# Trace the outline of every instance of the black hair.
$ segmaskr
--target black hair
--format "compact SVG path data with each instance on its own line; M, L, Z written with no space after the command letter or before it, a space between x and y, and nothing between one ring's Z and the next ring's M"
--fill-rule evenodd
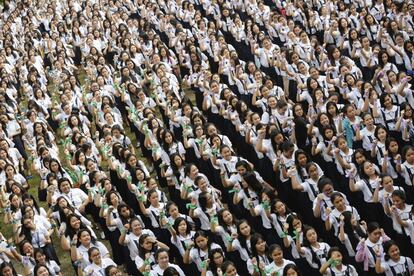
M309 241L307 240L306 235L308 231L313 230L316 232L316 231L313 227L305 225L303 231L303 246L308 248L311 254L312 258L312 262L316 263L318 266L319 268L321 265L321 261L316 253L312 248L312 247Z
M188 222L185 218L181 217L179 217L174 221L173 228L176 232L178 236L179 234L178 228L180 223L184 221L186 223L187 227L186 233L187 235L190 234L191 230L191 228Z
M372 221L373 222L369 222L367 226L367 230L369 234L373 232L378 229L380 229L380 226L378 222Z
M399 197L404 203L406 200L406 194L403 190L399 189L395 189L392 193L391 196L394 197L394 196Z
M174 267L170 266L164 270L163 275L164 276L180 276L179 272L174 268Z
M249 193L247 189L249 188L253 190L257 195L260 195L263 190L263 186L262 183L259 182L256 176L255 172L251 171L246 171L242 176L243 180L248 184L248 188L244 188L246 195L249 195Z
M36 266L34 268L33 275L37 275L38 270L41 268L46 268L47 272L48 270L48 272L50 276L50 271L48 267L46 265L40 264L36 264Z
M320 192L324 190L323 189L326 185L330 185L333 186L333 183L331 179L327 177L322 177L318 182L318 189Z
M12 276L18 276L18 275L14 267L11 262L3 262L2 264L1 262L0 268L0 272L2 276L4 275L3 272L3 270L7 267L9 267L12 271Z
M288 266L287 264L283 270L283 276L286 276L289 270L292 269L295 271L298 276L302 276L302 274L299 269L296 265L297 264L288 264Z
M387 262L391 258L388 252L392 246L397 246L398 248L398 244L395 241L391 240L389 240L383 243L383 248L384 254L385 252L384 258Z

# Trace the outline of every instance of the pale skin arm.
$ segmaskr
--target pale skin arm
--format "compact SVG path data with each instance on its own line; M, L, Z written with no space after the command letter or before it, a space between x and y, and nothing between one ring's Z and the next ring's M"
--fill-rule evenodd
M262 153L267 153L267 151L265 147L263 145L263 141L264 135L260 135L262 134L261 131L263 130L259 130L258 143L257 141L256 148L257 150Z
M296 169L295 167L291 167L293 168L289 169L288 174L291 180L292 185L292 189L294 190L303 192L303 186L298 183L296 175L295 176Z
M376 257L375 270L376 273L380 274L384 273L384 269L381 266L381 254L378 250L377 248L375 252Z
M332 211L330 207L329 207L325 209L325 211L327 218L325 221L325 227L327 231L330 231L332 228L332 226L329 216L331 212Z
M183 256L183 263L185 264L189 264L193 261L192 260L190 256L190 251L193 246L194 248L194 244L192 242L186 249L186 250Z
M349 165L342 157L339 153L339 149L337 147L334 152L335 156L336 157L338 161L342 168L343 167L345 169L351 169L350 163Z
M355 181L353 177L350 177L349 180L349 187L351 192L355 192L360 190L359 189L356 185Z
M339 239L342 243L343 242L345 241L345 237L344 222L344 216L342 215L339 217L340 221L339 234Z
M319 218L321 215L320 205L323 198L323 194L319 194L316 199L317 200L315 208L313 209L313 213L315 217L315 218Z
M375 188L373 196L373 201L374 203L378 203L379 201L379 194L380 186L382 185L379 185Z

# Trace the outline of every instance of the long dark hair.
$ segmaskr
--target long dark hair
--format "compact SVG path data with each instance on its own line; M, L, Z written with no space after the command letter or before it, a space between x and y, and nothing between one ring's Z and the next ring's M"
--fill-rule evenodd
M3 262L0 266L0 270L1 276L5 275L3 274L3 270L7 267L9 267L12 271L12 276L18 276L18 275L14 267L11 262Z
M86 227L83 223L80 216L77 215L73 213L71 214L69 214L66 218L66 223L65 236L67 236L71 238L72 239L75 234L76 234L78 230L82 229L85 229ZM80 227L77 231L77 229L72 228L72 227L70 224L71 218L73 218L74 217L78 219L79 219L80 223Z
M295 157L295 164L297 172L302 182L303 181L305 180L305 176L303 174L302 168L299 164L298 159L299 155L303 154L304 155L305 155L307 159L307 163L311 160L309 156L304 150L300 149L296 150L294 155Z
M243 236L240 230L240 225L244 223L245 223L250 226L251 232L250 231L250 235L252 235L254 234L254 230L250 225L248 221L246 219L242 219L242 220L237 221L236 225L237 229L238 239L242 247L246 249L250 256L251 252L252 251L248 248L247 244L247 240L245 236Z
M256 233L252 235L250 240L251 244L251 253L252 257L255 257L257 261L258 265L259 268L260 266L259 267L260 260L259 255L256 248L256 244L261 240L265 241L265 240L261 234ZM265 250L265 257L267 254L268 250L268 246L266 243ZM261 271L260 271L260 275L261 275ZM260 267L259 269L260 270Z
M215 276L218 275L217 272L217 268L218 268L215 264L213 260L214 260L214 254L218 253L222 255L223 259L225 259L223 250L220 248L215 248L210 251L208 257L209 255L209 259L211 260L209 265L209 269Z
M285 266L283 270L283 276L286 276L288 271L291 269L292 269L296 272L298 276L302 276L302 274L299 269L296 265L297 264L289 264Z
M250 195L249 194L247 189L249 188L253 190L257 195L260 195L263 189L263 185L259 182L256 176L255 172L250 171L246 171L242 176L243 180L248 184L248 188L243 188L244 192L245 190L246 195Z
M308 248L311 254L312 258L312 262L316 263L318 266L319 267L321 266L321 262L319 258L315 252L312 248L311 244L309 242L306 237L307 232L311 230L316 230L312 227L308 226L304 226L303 233L303 246Z
M356 247L359 242L360 238L366 238L366 233L363 229L359 222L355 225L352 224L352 212L348 211L345 211L341 213L344 218L344 231L348 236L353 247L353 248L357 248Z
M184 168L185 164L184 161L180 154L179 153L175 153L170 156L171 163L170 165L173 172L173 174L179 181L181 174L179 169L176 165L174 161L175 157L180 157L182 161L182 165Z

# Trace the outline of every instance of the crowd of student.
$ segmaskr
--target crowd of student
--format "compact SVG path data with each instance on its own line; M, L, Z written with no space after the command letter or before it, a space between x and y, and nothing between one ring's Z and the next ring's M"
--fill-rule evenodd
M370 275L403 276L414 275L414 207L414 128L413 124L414 4L412 0L305 0L238 0L234 1L216 0L141 0L61 1L26 0L6 1L0 22L0 206L11 234L0 233L0 275L16 275L16 264L23 275L59 275L118 276L125 272L129 275L271 275ZM58 246L72 260L73 271L61 271L60 263L65 256L56 253Z

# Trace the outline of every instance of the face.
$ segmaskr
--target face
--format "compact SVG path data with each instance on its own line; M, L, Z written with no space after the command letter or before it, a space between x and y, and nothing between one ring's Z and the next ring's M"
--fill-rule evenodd
M298 161L299 165L304 166L307 164L307 158L305 154L300 154L298 157Z
M392 196L392 200L393 204L394 205L398 208L400 208L398 209L404 208L404 201L398 196Z
M149 200L150 204L152 205L156 205L159 201L159 197L157 192L154 192L150 195Z
M232 276L236 276L237 274L237 270L235 266L231 265L227 266L227 267L225 271L225 275Z
M47 268L45 267L40 267L37 271L37 272L36 276L48 276L50 275Z
M114 267L115 268L111 268L108 273L108 276L122 276L122 273L118 268Z
M354 117L355 115L355 110L353 106L349 106L351 107L348 107L347 112L347 116L350 117Z
M202 236L198 236L195 241L198 247L199 248L203 250L207 248L208 243L208 239L206 237Z
M213 254L213 260L215 265L219 267L223 262L224 260L223 255L217 252Z
M33 246L29 243L25 243L23 247L23 251L26 255L30 255L30 257L33 253Z
M317 166L313 165L309 167L309 172L308 170L309 175L312 179L316 179L318 176L318 170Z
M334 199L333 203L336 209L340 210L344 210L345 206L345 201L343 197L339 196L338 196Z
M295 230L300 228L302 227L302 223L299 219L295 219L292 221L292 225Z
M231 152L230 148L226 147L224 147L221 152L223 158L227 160L230 158L231 158Z
M286 213L286 209L285 204L280 201L275 204L275 208L276 212L280 215L284 215Z
M141 235L142 230L142 226L140 222L138 221L133 221L133 222L130 226L132 230L133 233L138 236Z
M296 106L294 111L295 111L296 116L300 117L303 116L303 108L300 106Z
M340 263L342 263L342 258L343 258L342 254L338 251L334 251L333 253L332 251L331 258L334 260Z
M97 264L101 263L101 255L99 250L93 250L90 255L90 259L91 259L93 263Z
M52 162L51 161L50 166L51 171L56 172L57 172L59 168L59 164L56 162Z
M157 261L160 266L164 266L168 265L169 261L169 257L167 252L163 252L159 254L158 255Z
M329 119L327 115L324 114L320 116L320 122L322 126L326 126L329 125Z
M371 115L366 115L364 118L364 124L368 126L372 126L374 122L374 121Z
M120 213L123 217L127 218L130 217L130 212L129 208L125 207L123 207L120 209Z
M327 129L326 128L325 133L326 138L331 139L333 136L333 130L329 129Z
M275 263L279 263L282 262L283 258L283 251L279 249L281 248L276 248L271 254L271 256L273 260Z
M91 237L89 233L87 231L83 231L80 236L80 242L84 245L89 245L91 241Z
M266 248L266 243L263 239L259 239L256 245L255 246L257 251L260 252L265 252Z
M198 175L199 171L197 167L196 166L192 166L190 170L190 176L195 177Z
M388 253L388 254L392 260L399 260L400 256L400 251L398 247L399 246L393 245L389 247L389 249L387 253Z
M380 229L378 228L373 231L374 232L369 233L369 235L368 236L371 241L371 242L375 243L378 242L382 234Z
M70 183L67 181L63 181L65 182L62 182L60 186L60 191L61 189L62 193L69 193L71 186L70 188Z
M249 236L251 232L251 228L249 224L246 222L244 222L239 225L239 229L240 233L244 236Z
M233 221L233 217L231 213L228 211L224 211L222 215L223 221L228 224L229 224Z
M375 173L375 169L373 164L369 162L365 162L363 168L365 173L369 176L374 175Z
M36 261L40 263L41 264L45 264L46 258L47 257L43 254L39 252L38 252L35 257L36 257Z
M187 224L184 220L180 222L178 226L178 229L179 233L184 234L187 232Z
M70 224L72 228L77 229L81 228L80 227L80 225L81 221L76 217L72 217L70 220Z
M144 249L150 251L148 250L152 250L153 246L152 238L151 240L150 237L147 237L143 242L143 244L141 245Z
M13 276L13 271L11 267L7 266L6 267L1 270L3 271L1 271L3 276Z
M333 186L328 184L329 185L325 185L322 190L322 191L325 195L329 197L332 194L333 190Z
M12 206L18 207L20 204L19 205L20 201L18 196L13 196L11 199L11 205L14 205Z
M14 175L14 170L12 166L8 166L6 170L6 174L9 175Z
M306 232L306 238L311 244L317 242L317 234L315 230L313 229L311 229Z
M406 157L405 155L407 162L412 163L414 162L414 149L408 149L406 153Z
M381 141L382 140L386 139L387 133L385 129L379 129L378 132L378 137Z

